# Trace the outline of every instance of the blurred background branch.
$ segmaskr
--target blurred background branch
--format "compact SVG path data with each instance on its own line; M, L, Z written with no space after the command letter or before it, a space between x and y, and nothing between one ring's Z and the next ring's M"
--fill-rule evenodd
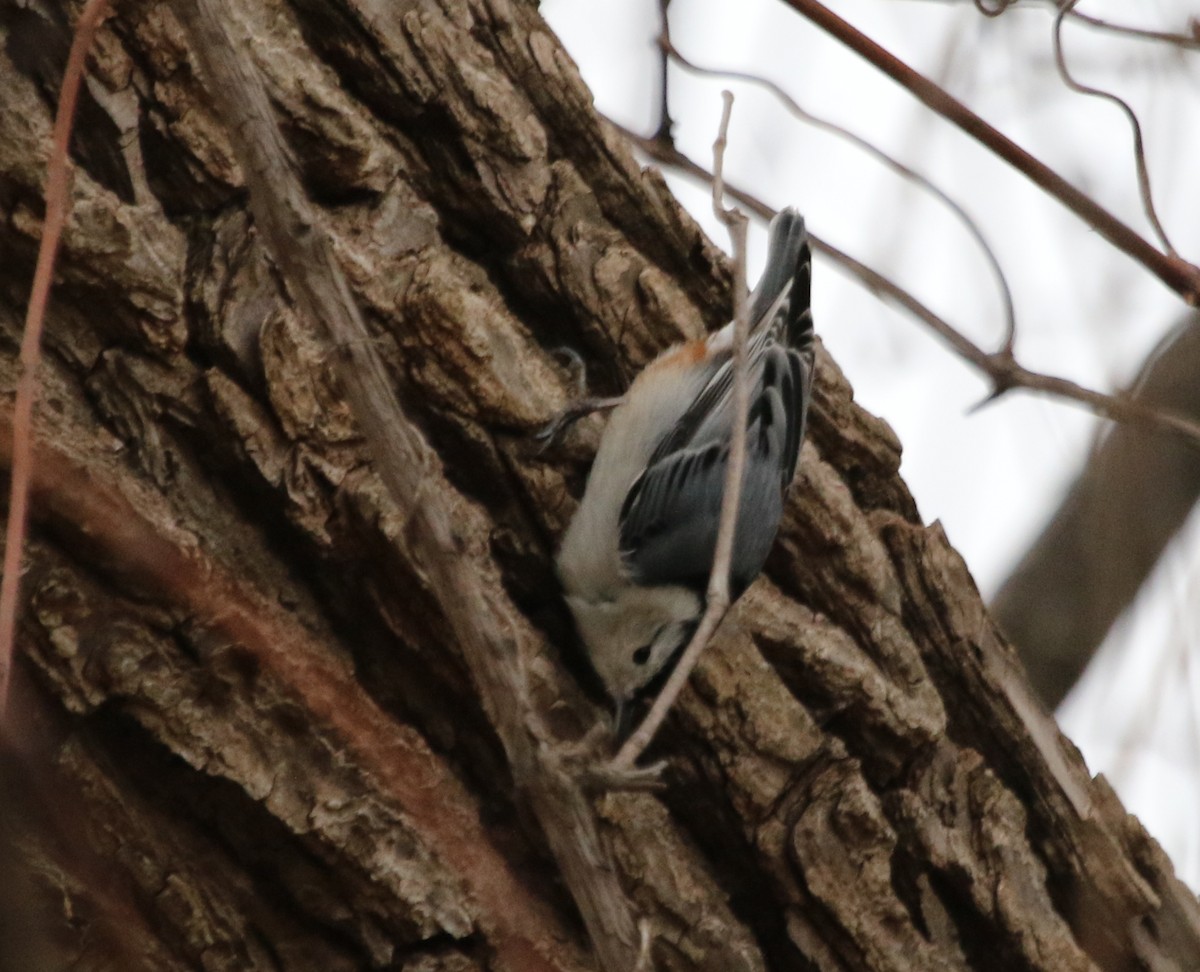
M1200 498L1200 449L1172 437L1148 436L1133 427L1117 426L1104 437L1045 528L994 597L991 606L995 618L1019 650L1035 688L1049 706L1056 706L1075 684L1117 618L1127 608ZM1146 361L1131 390L1136 401L1200 420L1200 315L1192 314L1179 322Z

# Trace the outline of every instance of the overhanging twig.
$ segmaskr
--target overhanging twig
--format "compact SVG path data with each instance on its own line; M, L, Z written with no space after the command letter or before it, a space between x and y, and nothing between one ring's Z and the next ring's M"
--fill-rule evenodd
M646 716L614 758L611 768L619 772L631 770L652 739L686 683L702 652L719 626L730 606L730 572L745 461L748 402L745 349L748 329L746 274L746 243L748 219L739 209L724 206L723 165L734 95L727 90L722 92L724 105L718 136L714 144L713 210L730 232L734 265L733 409L729 459L725 475L717 536L706 596L706 608L696 631Z

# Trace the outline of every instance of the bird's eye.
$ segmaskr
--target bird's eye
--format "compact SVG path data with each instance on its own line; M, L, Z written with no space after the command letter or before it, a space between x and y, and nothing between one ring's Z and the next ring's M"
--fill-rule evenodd
M649 661L651 650L651 645L647 644L635 650L632 655L633 662L638 665L644 665Z

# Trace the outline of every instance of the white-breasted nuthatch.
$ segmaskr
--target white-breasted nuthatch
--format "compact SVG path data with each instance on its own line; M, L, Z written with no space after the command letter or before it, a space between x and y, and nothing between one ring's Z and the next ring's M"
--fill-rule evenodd
M679 655L701 618L713 559L732 431L732 323L706 339L683 343L664 352L640 372L606 426L581 503L564 537L557 564L568 602L591 662L620 710ZM750 328L747 347L749 402L746 461L731 564L731 596L736 599L760 572L774 540L799 456L813 380L814 352L810 303L811 255L803 217L786 208L770 224L767 265L748 305Z

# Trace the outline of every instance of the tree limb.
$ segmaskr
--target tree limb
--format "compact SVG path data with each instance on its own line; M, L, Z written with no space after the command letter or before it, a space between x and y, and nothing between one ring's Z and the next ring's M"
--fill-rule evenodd
M1117 618L1123 613L1200 497L1200 450L1173 437L1146 437L1131 427L1117 426L1105 437L1042 532L999 589L990 607L998 623L1020 652L1032 684L1047 706L1057 706L1076 682ZM1175 327L1149 357L1132 386L1135 401L1200 418L1200 399L1195 378L1200 371L1200 322L1194 314Z

